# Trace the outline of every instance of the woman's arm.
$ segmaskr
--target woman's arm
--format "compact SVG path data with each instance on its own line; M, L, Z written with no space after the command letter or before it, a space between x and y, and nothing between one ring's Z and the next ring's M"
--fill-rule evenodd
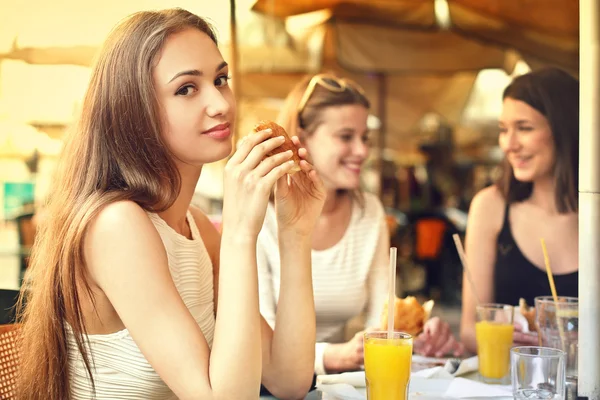
M468 217L466 240L466 254L467 264L472 276L480 303L486 303L492 302L494 298L493 287L493 280L494 264L496 260L497 238L503 222L505 202L497 188L492 186L482 190L473 198ZM477 352L475 333L476 311L476 300L465 272L463 274L462 308L461 327L461 339L467 349L473 353Z
M267 252L272 251L278 253L278 249L270 247L265 238L260 236L265 233L264 231L268 227L263 224L263 231L259 236L257 247L257 263L258 271L259 293L259 305L261 315L272 329L275 325L277 302L274 291L273 284L273 277L271 267L268 260ZM272 243L276 243L277 239L274 239ZM267 216L265 222L269 217L267 210Z
M263 385L276 397L284 399L295 399L304 397L308 391L312 382L314 363L314 348L316 339L315 312L313 297L312 275L311 270L311 241L310 237L288 234L280 232L279 238L281 259L280 293L275 316L275 329L271 330L267 322L263 320L262 338L263 342Z
M198 325L184 304L171 278L164 246L154 226L144 211L134 202L118 202L105 207L90 225L86 235L84 252L91 279L102 289L145 357L165 382L180 399L225 399L234 398L257 399L260 370L260 348L254 343L250 344L246 332L258 328L258 309L255 288L251 283L255 268L253 263L240 261L250 258L254 250L251 245L232 238L232 243L236 243L236 254L243 258L229 261L229 265L235 265L237 281L230 285L238 285L236 292L224 290L224 295L231 297L223 302L226 308L235 309L237 313L251 315L242 318L218 321L212 354ZM258 331L254 337L258 341Z
M293 284L281 288L282 295L277 310L280 306L285 311L276 313L275 301L272 290L265 290L271 287L271 277L266 264L265 250L258 245L257 250L258 270L261 281L261 309L263 313L267 310L261 321L262 363L262 383L276 398L287 399L295 399L303 397L309 389L312 382L314 355L312 351L315 341L315 334L310 323L299 323L299 321L314 320L314 303L305 300L312 297L312 281L310 263L310 244L307 240L282 236L282 240L296 243L292 251L288 251L281 259L282 264L289 268L283 269L289 274L281 277L281 281ZM198 209L191 209L201 232L212 231L211 237L219 234L205 217ZM219 253L219 241L205 240L209 254L214 263ZM274 331L270 326L275 326L275 323L283 327ZM272 314L272 323L265 318ZM218 266L216 270L220 273Z
M302 159L300 163L301 171L293 175L279 179L275 187L275 207L277 218L279 251L280 257L280 291L277 306L274 330L263 320L263 385L277 397L293 399L303 397L309 390L313 376L316 323L312 282L311 246L314 227L323 207L325 192L323 185L316 172L306 160L307 154L306 149L300 148L298 152ZM298 138L293 137L294 145L300 146Z

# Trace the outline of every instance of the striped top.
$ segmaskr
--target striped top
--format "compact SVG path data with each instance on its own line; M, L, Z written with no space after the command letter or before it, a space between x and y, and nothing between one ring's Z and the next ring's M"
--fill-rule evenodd
M92 371L96 388L96 400L116 399L139 400L172 400L177 398L148 362L134 341L128 330L126 329L110 334L87 335L92 357ZM177 233L163 220L156 214L148 213L161 238L166 250L170 272L176 287L185 304L200 327L210 347L212 346L215 323L213 287L213 270L211 260L191 214L188 210L187 218L192 234L191 240ZM69 333L69 363L72 395L74 400L88 400L93 398L91 386L84 364L75 344L74 337Z
M382 308L387 296L387 260L377 262L376 252L380 251L387 252L386 243L383 239L386 231L384 210L378 198L374 194L365 193L365 205L363 210L355 201L353 207L351 220L341 240L333 246L324 250L312 250L312 268L316 321L316 343L315 373L320 374L326 373L323 366L323 353L328 343L339 343L343 341L346 323L354 317L366 312L366 327L379 326ZM279 248L277 240L277 223L274 207L269 205L263 227L259 235L257 253L258 259L260 302L260 312L273 328L275 321L277 300L279 296L280 266Z

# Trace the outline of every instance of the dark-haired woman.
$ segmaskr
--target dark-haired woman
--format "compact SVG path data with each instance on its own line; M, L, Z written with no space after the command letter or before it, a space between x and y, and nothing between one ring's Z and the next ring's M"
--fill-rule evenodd
M491 302L516 305L522 297L531 305L537 296L550 294L540 239L545 239L558 294L565 296L578 296L578 198L579 84L577 80L565 72L553 67L518 76L504 91L502 115L499 120L499 145L505 154L501 176L495 185L484 189L475 196L470 209L466 240L467 261L473 277L480 302ZM476 351L475 326L475 297L468 282L464 280L461 329L461 338L469 350ZM537 344L537 336L523 332L517 324L514 335L515 344Z

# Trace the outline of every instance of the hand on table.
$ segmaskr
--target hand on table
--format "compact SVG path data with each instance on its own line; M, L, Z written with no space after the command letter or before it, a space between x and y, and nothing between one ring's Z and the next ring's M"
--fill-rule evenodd
M443 321L438 317L434 317L426 322L422 333L416 337L413 343L413 351L419 355L428 356L442 357L448 354L458 357L464 353L464 345L456 340L450 329L449 324Z
M515 346L539 346L539 341L537 332L523 332L523 328L520 324L516 323L514 325L513 341Z
M345 343L333 344L328 345L324 352L323 359L325 370L329 373L336 373L359 370L364 365L364 350L363 339L365 331L362 331L355 334L354 337Z

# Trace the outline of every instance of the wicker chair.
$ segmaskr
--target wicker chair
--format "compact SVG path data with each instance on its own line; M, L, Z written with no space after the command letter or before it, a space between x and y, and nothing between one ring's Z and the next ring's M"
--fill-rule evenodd
M18 355L16 346L18 335L18 324L11 324L7 325L0 325L0 400L7 400L16 399L16 378L18 363Z

